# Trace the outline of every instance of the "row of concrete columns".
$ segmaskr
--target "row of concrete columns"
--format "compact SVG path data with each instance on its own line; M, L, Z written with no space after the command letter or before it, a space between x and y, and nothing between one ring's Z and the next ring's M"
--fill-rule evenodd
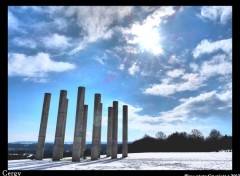
M123 107L123 124L122 129L123 127L122 142L122 151L123 157L127 157L128 155L128 107L129 106L125 105Z
M41 120L39 134L37 146L36 155L35 159L36 158L38 160L42 160L43 158L44 153L44 149L46 134L48 118L49 110L50 106L51 94L49 93L45 93L44 97L44 101L43 104Z
M81 148L83 141L83 124L84 106L85 88L83 87L79 87L78 90L77 104L76 111L75 127L74 136L73 146L72 153L72 160L73 162L77 162L80 161Z
M84 105L84 109L83 122L83 141L81 147L81 152L80 157L83 157L84 155L85 148L86 142L86 134L87 130L86 132L87 126L87 119L88 109L88 105Z
M88 105L84 105L85 89L84 87L78 87L78 92L76 112L75 124L73 144L72 153L72 162L79 162L81 158L84 154L86 142L87 115L88 113ZM67 90L60 90L60 97L58 111L57 121L53 151L52 161L58 161L63 158L64 149L64 145L66 125L68 104L67 94ZM101 94L96 93L94 99L93 127L92 136L91 160L96 160L100 157L101 149L101 134L102 112L103 105L101 102ZM117 148L118 126L118 102L113 100L113 106L108 108L107 148L107 157L111 157L113 159L117 158L117 154L118 146ZM36 160L42 160L44 153L44 148L47 126L51 95L50 93L45 93L43 105L41 121L38 140L36 156ZM128 109L127 105L123 105L123 116L122 153L123 157L127 157L128 149L128 138L127 140L128 132L128 128L127 124L128 118Z
M57 123L56 127L55 138L53 150L53 155L52 159L53 161L57 161L61 159L63 156L64 138L66 122L67 112L67 106L68 102L67 95L67 91L65 90L61 90L60 95L60 97L58 111Z
M101 109L101 94L95 94L94 101L94 112L93 123L92 138L91 155L91 160L97 160L99 157L99 146L101 142L100 140L101 126L101 113L100 115Z

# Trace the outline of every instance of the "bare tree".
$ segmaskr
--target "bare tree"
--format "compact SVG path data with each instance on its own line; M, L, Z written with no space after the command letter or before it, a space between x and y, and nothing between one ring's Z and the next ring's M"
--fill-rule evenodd
M166 135L162 132L160 131L156 133L156 138L159 139L165 140L166 139Z
M204 139L204 137L201 131L197 129L193 129L191 132L190 137L191 137L195 139Z
M212 130L211 131L208 138L211 139L216 140L220 140L222 137L221 133L219 133L221 132L215 129L214 129Z

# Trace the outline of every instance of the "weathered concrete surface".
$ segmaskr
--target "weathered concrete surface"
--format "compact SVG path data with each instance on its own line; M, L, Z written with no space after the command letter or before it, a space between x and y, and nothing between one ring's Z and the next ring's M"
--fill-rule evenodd
M44 151L45 141L47 126L49 110L50 106L51 94L49 93L45 93L44 98L42 112L40 128L39 133L38 142L36 152L36 160L41 160L43 159Z
M98 149L99 153L99 157L100 159L101 149L101 132L102 118L102 111L103 105L104 104L100 103L100 130L99 141L99 145Z
M87 124L88 110L88 105L84 105L84 109L83 122L83 138L82 143L81 152L80 156L83 157L84 155L85 148L86 144L86 138Z
M112 142L112 157L110 158L114 159L117 158L117 152L118 148L117 144L118 132L118 101L113 101L113 127Z
M122 128L123 126L122 142L122 155L123 157L127 157L128 155L128 107L127 105L123 105L123 124Z
M112 118L113 109L112 107L108 107L108 121L107 136L107 152L106 150L107 157L111 156L112 150L112 121L113 123Z
M58 110L58 114L56 127L55 138L53 151L53 155L52 160L55 161L59 161L61 158L61 151L63 140L63 130L64 126L65 108L67 93L67 91L65 90L61 90L60 93L60 97Z
M60 155L61 153L61 160L63 157L64 151L64 147L65 135L66 127L67 115L68 103L68 99L66 99L65 104L65 112L64 119L63 124L64 122L63 127L63 137L61 150Z
M84 105L85 87L78 87L78 96L77 100L76 115L75 124L74 139L72 153L72 161L75 162L79 162L80 160L80 156L82 143L83 133L83 121Z
M94 111L93 128L92 139L91 156L91 160L97 160L99 155L99 149L100 133L101 120L100 111L101 94L95 94L94 101Z

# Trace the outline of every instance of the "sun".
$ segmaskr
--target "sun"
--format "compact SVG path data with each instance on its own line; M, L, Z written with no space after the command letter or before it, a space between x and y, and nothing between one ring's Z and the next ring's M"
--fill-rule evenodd
M159 55L163 53L163 50L160 43L161 42L160 38L160 34L158 28L154 26L148 25L144 24L146 25L134 25L132 28L132 33L134 36L132 40L131 39L131 43L140 45L139 46L139 49L142 51L146 51L150 52L155 55Z

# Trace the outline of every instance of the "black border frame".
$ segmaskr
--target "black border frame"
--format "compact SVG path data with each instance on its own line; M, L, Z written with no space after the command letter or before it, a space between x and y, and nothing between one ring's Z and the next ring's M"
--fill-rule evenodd
M1 167L0 172L8 169L8 73L8 64L7 58L8 50L8 21L7 23L8 6L27 6L44 5L48 6L61 5L89 5L93 6L104 5L169 5L182 5L186 6L197 5L229 5L233 7L232 27L233 49L233 82L233 112L232 127L233 147L232 170L228 171L224 170L213 170L207 171L203 170L199 171L186 170L176 171L171 170L165 171L104 171L53 171L25 170L16 170L11 172L21 172L21 175L41 175L46 174L55 175L57 174L62 175L72 174L70 175L89 174L105 174L105 176L115 174L133 174L139 175L143 174L160 175L183 175L187 174L192 175L213 175L224 176L222 175L235 176L234 174L239 174L237 176L240 176L240 155L239 151L240 147L240 142L239 132L240 130L238 120L239 108L236 108L240 103L237 97L239 88L237 89L236 87L238 83L236 79L237 65L237 61L239 58L239 51L236 47L240 46L239 39L238 35L236 34L239 28L239 23L237 23L238 17L240 17L239 11L240 11L237 7L237 2L236 0L214 1L203 1L196 0L192 1L184 0L181 1L177 0L170 0L162 2L158 1L154 1L154 3L147 2L146 0L138 0L125 2L123 1L114 1L108 2L103 0L100 2L95 2L88 0L74 0L68 1L60 0L56 1L52 0L39 0L41 1L33 0L2 0L0 5L1 21L1 36L0 43L1 53L2 59L0 64L2 68L0 70L2 79L1 83L0 93L1 101L3 101L1 104L1 112L4 111L1 121L1 141L0 147ZM236 3L234 5L233 1Z

